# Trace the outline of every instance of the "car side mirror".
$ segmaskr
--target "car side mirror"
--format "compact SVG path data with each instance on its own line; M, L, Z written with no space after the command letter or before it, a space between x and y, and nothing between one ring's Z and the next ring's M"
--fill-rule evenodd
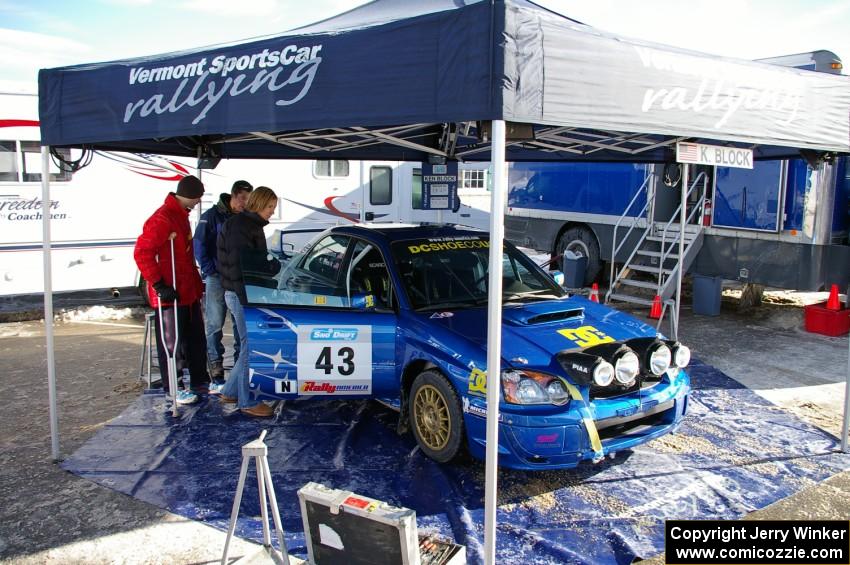
M375 217L374 212L366 212L365 215L365 219L368 223L369 222L373 221Z

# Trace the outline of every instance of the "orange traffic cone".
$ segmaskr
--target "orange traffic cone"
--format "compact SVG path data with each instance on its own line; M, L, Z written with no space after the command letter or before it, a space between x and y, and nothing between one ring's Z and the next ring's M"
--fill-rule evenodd
M593 302L599 303L599 289L598 285L595 281L592 285L589 299Z
M825 307L829 310L841 310L841 305L839 300L838 289L838 284L832 284L829 296Z
M659 295L655 295L650 309L649 318L654 319L658 319L661 317L662 309L661 303L661 299Z

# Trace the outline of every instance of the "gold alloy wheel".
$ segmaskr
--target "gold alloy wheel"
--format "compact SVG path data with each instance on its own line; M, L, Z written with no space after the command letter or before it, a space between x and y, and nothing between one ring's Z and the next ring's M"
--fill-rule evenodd
M449 441L451 425L448 406L445 398L437 388L430 384L426 384L419 388L414 399L414 418L418 434L429 449L436 451L444 449Z

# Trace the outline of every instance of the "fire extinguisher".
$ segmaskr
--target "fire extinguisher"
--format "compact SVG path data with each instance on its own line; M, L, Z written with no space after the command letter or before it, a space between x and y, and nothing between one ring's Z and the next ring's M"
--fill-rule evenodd
M711 212L712 214L711 208L712 204L710 199L706 199L705 201L703 215L703 221L702 219L703 226L711 226Z

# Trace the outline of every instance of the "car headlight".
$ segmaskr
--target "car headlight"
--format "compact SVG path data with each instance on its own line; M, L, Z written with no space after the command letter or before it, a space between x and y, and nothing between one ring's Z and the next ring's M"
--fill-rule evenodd
M640 363L638 357L633 351L627 349L617 353L614 363L615 377L618 382L624 385L628 385L634 382L640 371Z
M682 368L686 367L690 363L691 357L690 349L686 346L676 341L668 341L667 343L671 351L672 363L675 367Z
M540 372L525 370L505 370L501 375L503 396L506 402L514 404L529 405L549 404L564 405L569 401L569 394L565 385L558 377Z

